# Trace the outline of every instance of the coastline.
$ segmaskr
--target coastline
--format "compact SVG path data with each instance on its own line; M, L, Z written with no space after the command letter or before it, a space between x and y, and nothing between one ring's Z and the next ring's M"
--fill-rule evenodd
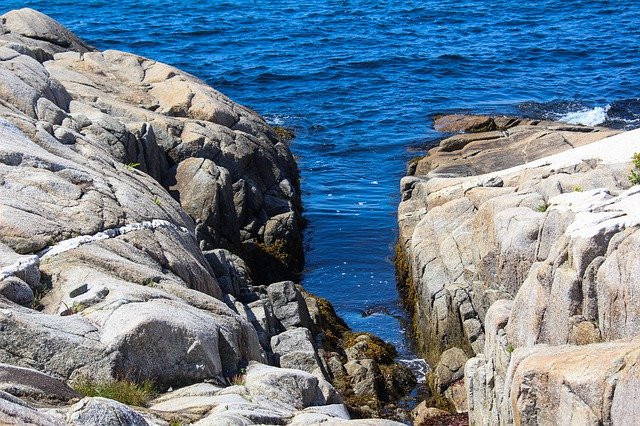
M637 313L608 305L609 293L633 287L633 273L616 278L609 270L611 262L622 262L626 247L633 246L638 225L638 189L628 180L634 154L640 151L639 130L625 132L525 119L478 116L448 116L441 121L465 126L447 131L467 131L445 139L425 157L409 167L414 174L401 181L402 201L398 210L400 232L396 261L400 282L413 313L413 329L426 359L434 369L428 381L436 397L429 404L452 411L468 412L471 424L507 424L514 421L559 423L597 419L628 418L631 413L605 408L626 396L605 394L591 402L602 411L559 410L568 403L579 407L579 389L563 394L556 392L557 380L573 384L577 369L584 367L574 356L595 357L603 364L584 380L585 386L595 386L607 377L606 366L624 357L634 357L635 342L617 339L633 339ZM549 384L541 379L552 373L547 369L556 363ZM608 350L611 358L597 357L600 350ZM499 147L501 157L495 158L494 147ZM476 125L491 121L489 128ZM538 410L529 410L537 400Z
M351 416L407 418L408 414L397 410L396 402L416 385L410 369L395 361L395 349L369 333L352 333L326 300L313 296L293 282L303 265L301 192L297 167L286 141L256 113L236 103L194 77L168 65L125 52L94 50L54 20L29 8L2 15L0 91L5 102L0 108L2 138L0 216L2 264L0 286L0 369L6 382L0 391L0 421L89 424L99 415L102 422L149 424L238 421L248 423L348 422ZM148 393L142 400L123 400L102 390L115 385ZM379 418L381 424L398 424Z

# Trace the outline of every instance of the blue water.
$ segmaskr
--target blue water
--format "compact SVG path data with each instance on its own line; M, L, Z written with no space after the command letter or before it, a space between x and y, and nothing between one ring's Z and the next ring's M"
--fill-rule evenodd
M391 256L396 232L398 185L408 159L428 146L438 136L430 127L429 117L439 112L511 113L553 118L568 117L576 121L600 122L621 127L640 126L640 1L623 2L602 0L528 1L413 0L381 2L367 0L343 1L242 1L94 0L22 1L4 0L2 10L30 6L54 17L97 48L129 51L174 65L198 76L234 99L264 114L270 122L294 128L298 136L291 145L301 168L306 216L311 224L306 235L307 261L303 284L309 290L330 299L340 313L354 329L371 331L398 345L405 354L410 350L404 336ZM372 315L362 315L369 308L377 312Z

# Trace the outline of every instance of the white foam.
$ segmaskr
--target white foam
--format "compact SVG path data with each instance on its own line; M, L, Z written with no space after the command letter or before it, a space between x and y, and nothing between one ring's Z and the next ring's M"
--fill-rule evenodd
M612 106L608 105L604 107L596 107L592 109L587 109L575 112L569 113L561 117L559 120L560 121L572 124L578 124L590 126L596 126L604 123L607 117L607 113Z

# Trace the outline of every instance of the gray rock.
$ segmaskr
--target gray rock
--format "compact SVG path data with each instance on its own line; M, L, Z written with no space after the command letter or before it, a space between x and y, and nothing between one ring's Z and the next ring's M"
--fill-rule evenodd
M119 425L124 426L149 426L148 422L138 413L127 406L116 401L104 398L97 397L93 398L86 397L71 407L66 416L66 424L82 426L86 425L105 426Z
M18 367L6 364L0 364L0 390L11 394L18 397L27 397L32 399L41 401L66 402L72 399L81 397L81 395L62 382L35 370L26 368Z
M23 425L46 426L61 426L65 424L64 419L40 412L19 399L3 391L0 391L0 422L4 425Z
M280 323L283 330L289 329L293 327L300 327L311 328L311 322L305 301L293 282L289 281L270 284L267 288L268 297L273 307L274 315Z
M353 390L356 395L368 397L374 400L377 400L382 388L381 379L381 373L377 364L373 359L361 359L347 362L344 367L351 380Z
M324 371L312 342L312 336L308 329L299 327L293 328L271 338L271 347L274 355L282 368L295 368L326 378Z
M441 357L439 362L434 369L433 373L435 377L435 384L441 394L442 393L453 384L464 377L464 366L468 358L468 357L464 351L458 348L451 348L444 352Z
M12 276L0 281L0 295L11 301L24 306L31 306L34 300L34 294L30 287L22 280L14 276Z
M288 369L280 369L256 363L251 363L247 369L246 380L245 385L251 394L255 396L259 395L271 401L281 404L294 410L301 410L310 406L323 405L327 403L327 399L319 385L322 380L317 378L309 373L298 370Z

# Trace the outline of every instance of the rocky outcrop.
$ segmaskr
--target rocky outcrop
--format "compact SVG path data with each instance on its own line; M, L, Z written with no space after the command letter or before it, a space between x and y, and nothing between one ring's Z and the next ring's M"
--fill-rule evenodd
M640 203L640 191L628 181L633 153L640 150L636 131L614 136L612 131L581 127L573 129L560 123L521 121L505 130L457 135L442 142L413 168L418 174L402 179L403 199L399 211L401 253L407 257L410 290L415 296L414 329L428 358L437 367L434 373L438 390L452 399L451 388L445 385L459 375L458 362L451 368L451 352L470 358L465 367L467 401L472 424L609 423L614 411L612 401L638 389L637 385L597 387L629 375L624 364L632 366L638 318L632 296L638 275L634 254L640 221L637 214Z
M3 14L0 23L0 335L0 422L44 424L166 424L176 419L203 424L238 423L294 424L349 420L349 410L331 383L349 360L340 344L348 329L328 303L307 293L292 281L302 267L301 206L298 172L286 142L256 113L239 105L192 76L170 66L124 52L94 50L56 22L34 10L24 9ZM147 408L127 406L87 387L101 388L108 385L149 386L162 394Z

